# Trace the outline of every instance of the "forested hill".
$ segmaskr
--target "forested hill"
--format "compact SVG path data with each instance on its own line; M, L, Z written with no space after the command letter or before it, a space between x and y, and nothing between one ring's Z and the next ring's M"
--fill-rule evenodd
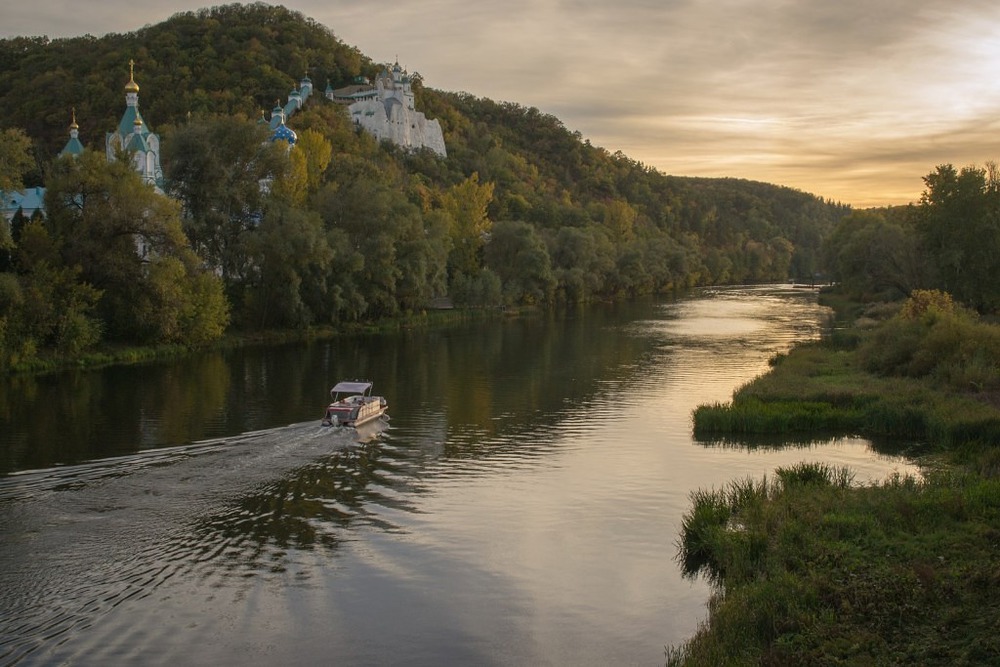
M122 118L129 61L133 59L145 124L161 135L167 194L181 203L179 215L192 249L221 276L232 322L241 326L286 326L373 318L410 310L443 295L460 304L527 303L586 300L656 292L690 285L808 278L818 271L819 244L848 208L789 188L735 179L698 179L664 175L623 155L595 147L557 119L534 108L433 89L415 78L416 109L441 123L448 152L446 160L427 150L410 152L374 140L353 126L343 107L322 98L325 86L343 87L360 75L372 78L384 67L337 39L335 30L282 7L255 4L223 6L180 14L130 33L52 40L33 36L0 40L0 130L22 129L31 141L38 168L23 171L23 184L52 186L74 108L84 146L103 155L105 134ZM274 155L262 148L260 114L286 98L308 74L317 93L288 122L301 140L288 154ZM255 288L268 280L269 263L261 238L275 216L296 230L309 229L308 250L290 251L280 272L285 293L266 294ZM103 290L97 310L107 309L109 282L92 275L87 283ZM261 193L260 181L272 180L276 187ZM103 323L104 335L115 337L116 327Z

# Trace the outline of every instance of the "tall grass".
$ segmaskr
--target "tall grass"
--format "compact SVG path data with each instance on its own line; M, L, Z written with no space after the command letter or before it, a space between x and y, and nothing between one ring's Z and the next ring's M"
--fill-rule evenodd
M797 435L819 432L847 435L881 436L925 441L941 448L952 448L963 442L976 441L1000 445L1000 403L994 398L1000 390L1000 327L981 323L960 308L953 313L905 309L872 332L853 350L824 340L801 345L774 361L770 372L737 389L730 403L699 406L693 413L694 433L700 440L720 435L778 434Z
M857 486L850 471L816 462L779 470L774 477L762 481L740 480L720 490L695 492L692 509L685 517L679 556L687 558L688 534L698 542L699 571L718 586L710 604L710 618L685 645L667 648L667 665L855 664L998 665L1000 638L995 631L1000 615L993 593L1000 584L1000 552L996 548L1000 515L1000 481L946 470L921 480L897 475L879 484Z

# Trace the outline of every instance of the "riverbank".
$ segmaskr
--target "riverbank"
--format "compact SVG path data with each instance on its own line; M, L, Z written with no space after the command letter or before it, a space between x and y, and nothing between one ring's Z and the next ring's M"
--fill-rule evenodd
M730 404L699 407L694 416L698 439L749 437L755 434L778 434L797 441L815 434L861 434L886 444L903 439L924 470L921 479L896 477L868 486L854 485L851 472L817 463L780 470L765 480L734 480L726 488L697 491L683 523L679 558L688 576L706 576L718 586L706 623L685 645L668 649L669 665L766 664L877 664L974 665L1000 662L1000 604L992 593L1000 583L1000 413L996 406L996 327L979 323L962 310L932 294L921 304L909 304L891 317L866 315L818 342L801 345L775 359L770 372L736 391Z
M20 362L0 371L0 376L47 374L72 369L92 369L115 365L126 365L158 360L177 359L201 351L233 349L244 346L333 339L339 336L369 333L382 333L416 328L446 326L461 322L516 315L522 311L512 309L502 310L480 309L439 309L366 323L352 323L339 326L316 326L293 330L276 330L245 332L229 332L217 341L201 346L178 344L148 346L104 345L97 349L71 356L58 355L53 353L42 355Z

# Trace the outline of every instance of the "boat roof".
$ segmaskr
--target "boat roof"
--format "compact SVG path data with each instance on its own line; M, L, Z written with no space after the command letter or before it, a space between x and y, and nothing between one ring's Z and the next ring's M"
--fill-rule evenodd
M336 384L331 390L331 392L347 392L364 393L372 387L372 382L350 381L344 381Z

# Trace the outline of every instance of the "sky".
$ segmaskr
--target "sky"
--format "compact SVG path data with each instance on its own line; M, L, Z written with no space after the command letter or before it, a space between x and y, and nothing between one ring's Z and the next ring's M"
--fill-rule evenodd
M858 207L894 205L918 201L924 188L923 177L945 162L960 167L1000 160L1000 4L993 0L450 0L291 0L280 3L329 28L338 38L377 62L398 62L411 73L419 72L428 87L521 104L554 116L593 144L673 175L745 178L783 185ZM10 4L0 11L0 37L43 34L51 38L130 32L181 12L224 3L183 0L38 0Z

